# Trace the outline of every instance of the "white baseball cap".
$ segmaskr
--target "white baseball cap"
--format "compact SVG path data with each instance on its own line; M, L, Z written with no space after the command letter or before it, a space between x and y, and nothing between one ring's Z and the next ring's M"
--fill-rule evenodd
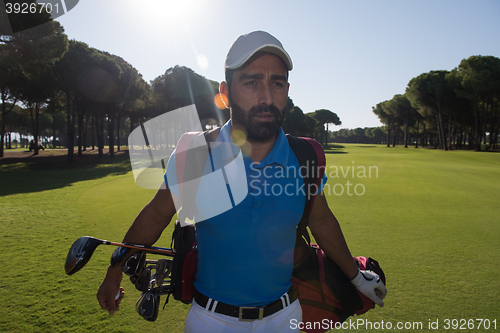
M228 52L225 62L225 69L236 69L242 66L257 52L269 52L274 54L281 58L287 67L288 70L292 70L293 67L291 59L289 55L284 49L280 41L270 34L263 31L255 31L248 34L242 35L235 40Z

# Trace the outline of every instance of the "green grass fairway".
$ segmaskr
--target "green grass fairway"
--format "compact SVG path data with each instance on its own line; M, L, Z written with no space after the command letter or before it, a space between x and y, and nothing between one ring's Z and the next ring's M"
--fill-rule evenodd
M351 171L347 177L330 178L329 185L351 183L364 185L365 193L359 197L351 188L351 196L345 193L341 196L339 185L336 192L332 190L327 200L340 222L353 255L371 256L379 261L386 274L389 292L385 308L378 308L354 319L365 319L373 322L390 321L395 326L397 322L422 322L424 330L428 328L429 322L439 321L442 332L445 319L497 319L497 324L500 329L500 312L497 306L500 295L497 276L500 272L500 228L499 221L500 209L498 197L500 190L500 155L493 153L479 153L467 151L444 151L421 149L388 148L381 146L346 145L344 149L332 149L327 158L328 170L351 166ZM373 167L371 178L363 178L363 166L367 171L371 165L378 168L378 178ZM362 185L358 185L358 193L361 194ZM352 165L356 171L352 178ZM340 151L348 154L334 154Z
M446 320L458 319L458 329L465 319L466 332L488 332L500 327L499 293L500 259L500 208L498 196L500 192L500 154L468 151L441 151L435 150L362 145L331 145L326 150L329 181L325 189L332 210L339 220L353 255L370 256L378 260L386 274L389 292L384 308L377 308L352 319L370 321L372 328L361 325L355 330L352 325L346 332L422 332L465 331L446 329ZM99 308L95 294L104 275L114 246L99 246L89 263L79 272L71 276L64 274L64 263L68 249L75 239L85 235L119 242L140 209L151 199L156 191L142 189L135 185L128 160L125 156L117 156L97 164L86 163L69 167L19 163L0 165L0 239L4 249L0 253L1 268L0 273L0 332L181 332L189 306L172 300L160 312L158 320L153 323L145 321L135 312L135 303L140 294L125 277L122 283L126 290L126 296L119 311L111 317ZM158 246L170 246L170 226L159 241ZM476 319L489 319L490 330L485 329ZM430 331L429 324L437 321L440 329ZM381 329L382 321L385 328L390 323L393 330ZM404 329L396 330L397 323L402 323Z

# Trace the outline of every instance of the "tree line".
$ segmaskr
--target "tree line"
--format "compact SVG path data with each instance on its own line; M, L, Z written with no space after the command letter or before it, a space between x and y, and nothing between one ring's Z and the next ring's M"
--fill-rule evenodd
M333 142L338 143L352 143L375 144L385 144L387 134L386 129L383 125L378 127L367 127L363 128L359 127L354 129L342 129L329 133L329 136Z
M133 66L120 57L91 47L82 42L67 39L62 26L45 11L40 9L32 13L10 13L9 18L11 24L19 28L16 33L0 35L0 82L1 114L0 157L3 156L5 141L11 146L11 137L7 133L17 132L24 136L24 144L29 135L37 143L41 135L52 137L54 147L62 144L67 147L69 161L73 161L75 146L79 155L89 146L96 147L102 157L105 144L109 146L109 155L114 156L115 147L119 150L123 139L136 126L162 113L195 102L201 117L208 118L211 106L215 106L213 96L218 87L217 83L206 79L187 68L178 66L171 68L148 84ZM34 154L38 154L38 145L36 145ZM36 28L22 29L33 26L38 24Z
M297 136L304 136L313 138L318 140L320 143L325 144L328 142L329 132L329 125L341 125L341 121L337 114L327 109L320 109L313 112L304 113L300 107L294 105L292 99L288 98L288 101L286 109L286 113L282 127L285 133L288 133Z
M410 80L404 94L397 94L391 99L382 102L373 107L373 111L385 126L387 137L386 144L396 146L398 137L402 137L404 145L407 148L410 141L414 142L418 148L419 141L422 146L432 146L444 150L465 148L481 150L481 145L488 145L491 150L498 149L498 138L500 126L500 59L493 56L476 55L462 60L456 68L450 71L442 70L437 70L422 74Z
M60 23L50 18L50 14L43 10L38 10L34 13L12 14L8 18L19 27L31 27L35 21L39 27L22 30L10 35L0 35L0 80L1 114L0 157L3 156L5 142L9 148L12 144L10 133L20 133L22 143L26 143L28 136L36 143L42 138L52 137L51 142L46 142L54 147L64 145L67 149L68 162L74 161L74 150L79 155L89 147L96 148L100 156L104 156L104 147L109 145L109 155L113 156L123 143L123 139L137 126L161 114L195 102L202 123L206 128L226 121L229 117L228 109L218 110L214 98L218 91L218 83L207 79L188 68L179 66L169 68L164 73L148 83L133 66L120 57L92 47L82 42L68 39ZM316 137L323 142L327 142L328 124L340 125L340 118L334 113L325 109L306 114L289 99L283 127L287 133ZM38 154L38 145L34 145L34 154Z

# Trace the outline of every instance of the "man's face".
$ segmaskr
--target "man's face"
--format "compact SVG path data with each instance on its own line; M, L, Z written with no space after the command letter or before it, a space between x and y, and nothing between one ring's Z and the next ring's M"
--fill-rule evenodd
M259 53L251 58L243 68L234 72L228 94L229 101L231 108L231 118L234 125L243 127L246 132L248 141L253 142L261 142L273 139L282 124L285 114L289 86L287 76L287 68L280 58L270 53Z

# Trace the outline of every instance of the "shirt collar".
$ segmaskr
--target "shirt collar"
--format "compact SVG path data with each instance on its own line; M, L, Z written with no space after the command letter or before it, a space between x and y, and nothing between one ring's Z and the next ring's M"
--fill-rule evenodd
M255 167L258 168L263 168L268 165L277 164L285 168L288 164L289 156L289 144L285 134L281 128L280 128L278 132L277 138L273 148L269 154ZM230 120L224 124L216 141L227 142L233 143L231 136L231 120ZM249 158L249 157L243 154L244 158Z

